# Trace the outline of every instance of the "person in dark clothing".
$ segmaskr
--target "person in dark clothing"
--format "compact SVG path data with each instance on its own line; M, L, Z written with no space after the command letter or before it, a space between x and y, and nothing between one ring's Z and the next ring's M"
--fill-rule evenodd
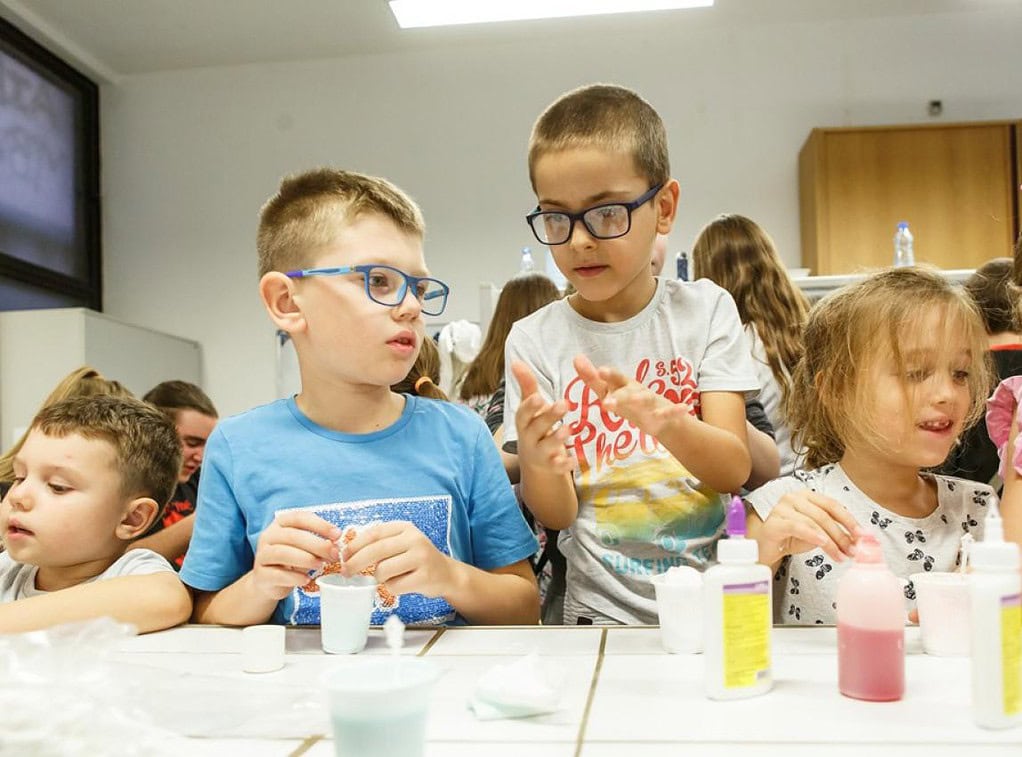
M990 352L997 375L998 382L1011 376L1022 375L1022 338L1015 314L1019 298L1019 290L1012 281L1013 261L1010 257L992 259L981 267L967 280L965 287L980 309L989 338ZM986 483L996 483L995 488L999 490L999 482L994 481L998 471L999 461L996 448L988 435L986 424L981 421L965 431L959 443L940 469L940 473Z

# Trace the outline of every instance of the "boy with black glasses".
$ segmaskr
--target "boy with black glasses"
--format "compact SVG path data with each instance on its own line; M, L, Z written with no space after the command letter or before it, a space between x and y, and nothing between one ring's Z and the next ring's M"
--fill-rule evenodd
M724 290L705 280L690 283L653 277L650 261L655 235L669 233L678 207L679 183L670 177L665 126L654 109L635 93L617 86L592 85L564 94L537 119L530 141L528 170L539 205L526 219L537 239L550 247L557 265L576 291L515 324L507 341L506 361L509 371L505 409L507 439L518 450L523 501L546 527L562 529L559 545L567 560L566 623L657 623L652 577L678 564L704 568L715 560L715 545L723 530L725 493L738 491L749 476L751 464L746 432L744 394L759 389L734 302Z
M425 338L423 314L442 314L449 294L447 285L428 274L422 252L423 220L416 204L387 180L336 170L323 169L287 178L262 210L258 235L261 297L272 321L294 340L302 381L300 394L221 421L207 442L193 538L181 572L182 581L197 590L195 619L199 622L244 625L267 622L307 624L319 623L318 575L373 573L379 584L373 623L395 611L405 623L535 623L538 618L538 593L528 560L537 546L523 518L485 424L466 407L393 393L389 387L407 375Z

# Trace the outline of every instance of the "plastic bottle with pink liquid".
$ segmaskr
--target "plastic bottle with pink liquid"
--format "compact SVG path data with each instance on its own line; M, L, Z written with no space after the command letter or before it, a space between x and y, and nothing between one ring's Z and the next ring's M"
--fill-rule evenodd
M904 692L904 640L905 612L902 584L887 567L877 537L867 534L859 537L853 562L840 579L837 594L837 609L839 689L844 696L871 701L889 701L901 699Z

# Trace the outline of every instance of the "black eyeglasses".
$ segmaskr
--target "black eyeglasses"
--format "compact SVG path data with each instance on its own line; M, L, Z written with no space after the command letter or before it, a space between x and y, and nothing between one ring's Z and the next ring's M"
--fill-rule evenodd
M374 302L390 307L395 307L403 302L410 287L421 306L421 313L428 315L440 315L444 311L450 291L448 285L434 278L413 276L393 267L380 264L324 268L305 269L289 271L284 274L291 278L302 278L314 276L326 276L356 273L363 275L366 295Z
M542 211L538 209L526 216L526 220L538 241L547 245L557 245L566 243L570 240L575 222L580 219L591 236L598 239L612 239L624 236L630 231L632 212L653 198L665 184L661 183L652 187L633 202L600 204L586 209L578 213L570 213L562 211Z

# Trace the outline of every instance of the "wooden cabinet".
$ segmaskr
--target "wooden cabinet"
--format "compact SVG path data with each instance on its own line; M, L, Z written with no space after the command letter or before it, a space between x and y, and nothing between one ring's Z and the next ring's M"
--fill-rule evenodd
M973 268L994 257L1010 255L1019 230L1022 169L1019 152L1022 141L1022 120L958 124L814 129L800 151L799 168L802 262L815 275L843 274L892 264L893 238L898 221L907 221L914 236L915 261L949 269Z

